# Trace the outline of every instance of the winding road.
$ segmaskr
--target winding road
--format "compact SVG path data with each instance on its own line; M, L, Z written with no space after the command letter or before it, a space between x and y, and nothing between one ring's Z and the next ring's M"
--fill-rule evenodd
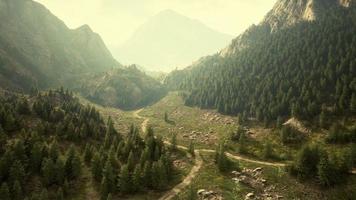
M188 186L190 185L192 181L196 176L201 168L203 163L200 153L215 153L215 150L207 149L198 149L196 150L195 151L195 163L189 174L186 176L182 182L164 194L159 200L170 200L172 199L181 192ZM260 161L251 159L237 155L236 155L226 152L227 157L231 158L231 159L244 161L257 164L269 166L280 167L284 167L287 165L284 163L276 163ZM143 110L144 109L139 109L141 110L138 110L133 113L134 117L144 120L143 121L141 125L142 132L146 132L149 121L149 118L141 116L140 114ZM182 150L188 150L188 148L184 146L178 145L176 147ZM168 141L164 141L165 144L170 145L172 144Z

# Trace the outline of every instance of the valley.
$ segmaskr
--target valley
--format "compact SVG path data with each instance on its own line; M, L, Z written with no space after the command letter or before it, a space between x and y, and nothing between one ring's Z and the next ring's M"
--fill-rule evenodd
M186 1L177 2L160 0L142 3L94 0L89 3L82 0L57 4L55 0L0 0L0 112L0 200L247 200L354 200L356 196L356 0L275 0L274 5L266 0L247 1L213 1L209 3ZM232 36L219 30L232 30L238 24L244 24L244 20L233 18L242 14L257 19L261 15L254 5L259 1L260 6L270 10L263 18L239 34L227 45ZM122 46L113 38L130 31L134 33ZM83 2L77 12L67 12L67 8ZM52 9L66 17L66 23L53 14ZM218 11L222 16L213 15L211 10ZM121 62L138 62L122 66ZM94 31L104 31L103 37ZM216 26L210 28L202 22ZM111 53L105 42L112 48ZM115 24L117 19L123 24Z
M194 148L195 154L193 166L181 182L161 196L159 200L172 199L189 199L192 194L192 189L194 194L203 189L206 191L213 191L213 195L208 196L206 199L244 199L247 194L252 193L258 198L266 198L267 194L273 199L289 199L298 197L305 199L329 199L330 195L334 197L333 199L348 199L347 195L354 196L353 189L356 184L356 176L350 172L350 177L347 185L341 185L325 193L322 188L312 186L312 183L300 183L293 177L289 175L286 168L288 164L292 162L293 158L277 159L267 159L248 153L243 155L233 150L238 148L239 144L230 144L226 156L233 163L229 171L221 173L214 162L214 156L216 152L216 146L222 140L226 139L228 143L229 138L224 137L230 132L237 129L239 125L236 117L223 116L217 113L213 110L203 110L184 106L182 99L178 92L172 92L155 104L145 108L136 111L126 112L113 108L99 108L99 111L105 116L111 116L114 121L118 121L135 124L145 132L149 126L154 128L156 134L163 136L164 142L168 145L172 145L172 134L177 132L177 148L185 152L190 158L189 149L190 141L194 141ZM264 128L262 124L258 125L252 122L252 127L248 126L249 129L258 130L263 133L267 131L266 135L260 134L248 136L250 141L247 146L257 146L255 141L268 139L280 147L273 146L274 150L282 148L281 152L286 151L292 151L294 147L290 148L282 144L278 144L278 139L273 134L274 130L270 128ZM266 180L267 184L261 188L254 186L252 182L243 183L245 182L236 183L233 172L247 170L253 170L260 167L264 170L259 180ZM210 143L193 136L200 135L199 130L207 131L212 139ZM208 115L224 119L212 122L203 117ZM230 120L234 121L231 125L230 129L223 129ZM187 122L182 116L190 116L191 121ZM191 138L183 137L187 133L193 133ZM165 112L169 117L169 122L165 121ZM247 147L252 151L258 147ZM210 129L204 129L205 124Z

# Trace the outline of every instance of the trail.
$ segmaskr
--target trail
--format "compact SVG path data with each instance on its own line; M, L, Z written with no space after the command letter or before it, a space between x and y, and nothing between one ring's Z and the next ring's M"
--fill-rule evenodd
M164 194L159 200L169 200L173 198L179 194L182 190L188 186L189 186L192 181L196 176L201 168L203 163L203 161L200 154L201 152L210 153L215 153L215 150L207 149L198 149L196 150L195 151L195 163L189 174L186 176L182 182ZM279 167L283 167L287 165L284 163L274 163L255 160L243 157L229 153L226 153L227 156L232 159L236 160L240 160L252 163L264 165L269 166ZM142 110L143 112L143 108L134 112L133 116L139 119L143 119L141 126L142 131L144 132L148 129L147 128L149 122L149 118L139 115ZM184 146L178 145L177 144L177 148L183 150L188 150L188 148ZM172 144L168 141L164 141L165 145L170 145Z
M196 176L201 168L203 163L203 161L198 150L196 150L195 153L195 163L189 174L187 175L181 183L177 185L172 189L165 193L159 200L169 200L173 198L184 190L184 188L185 188L190 185L192 181Z

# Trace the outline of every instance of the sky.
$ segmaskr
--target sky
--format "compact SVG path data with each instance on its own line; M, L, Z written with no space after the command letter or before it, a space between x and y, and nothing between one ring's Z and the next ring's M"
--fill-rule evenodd
M250 25L259 23L265 15L273 6L276 0L64 0L34 0L43 4L55 15L65 22L68 27L75 28L87 23L94 31L100 34L109 48L118 46L129 38L139 26L151 17L163 10L170 9L175 11L190 18L196 19L202 22L206 25L218 31L237 36L249 27Z

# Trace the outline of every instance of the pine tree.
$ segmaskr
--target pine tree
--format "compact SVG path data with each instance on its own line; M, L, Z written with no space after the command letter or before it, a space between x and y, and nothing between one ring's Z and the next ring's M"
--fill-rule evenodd
M356 113L356 93L353 93L352 96L350 104L352 104L350 106L350 110L355 113Z
M62 185L64 183L65 179L65 165L64 161L60 158L58 158L56 163L55 164L55 172L56 170L55 177L55 181L58 185Z
M81 173L81 161L74 148L74 146L71 146L69 150L68 149L67 158L65 164L65 173L67 178L71 179L75 179L79 177Z
M101 182L100 189L101 200L106 200L108 195L110 191L110 187L106 178L104 177L103 177Z
M42 173L44 182L46 186L48 186L55 182L55 179L56 171L54 162L49 158L44 160L42 166Z
M127 163L129 171L133 171L135 166L135 159L134 155L132 151L130 151Z
M151 165L149 161L146 161L144 165L143 176L144 185L147 187L151 187L152 183L152 172Z
M164 119L167 124L169 122L168 113L166 111L164 114Z
M20 182L17 180L16 180L13 185L12 196L13 194L13 200L22 200L23 198L22 188Z
M95 153L93 158L92 160L91 167L91 171L95 180L98 181L100 181L102 176L102 170L103 168L102 163L100 157L98 153Z
M327 119L325 111L323 110L320 115L319 118L319 124L321 128L325 128L326 127Z
M92 159L92 152L91 148L89 144L86 144L83 155L84 156L84 160L86 163L90 163L90 162Z
M1 199L5 200L9 200L11 199L10 196L10 192L8 186L6 182L2 183L0 190L0 195Z
M120 189L122 193L126 194L131 193L132 189L132 186L131 179L128 167L128 165L123 165L121 169L120 178L119 183L120 181Z
M177 137L176 133L174 133L172 134L171 143L171 151L176 151L177 149Z
M57 158L58 158L60 153L59 150L58 144L56 140L56 138L52 143L49 148L49 155L53 162L56 162Z
M187 200L196 200L197 198L197 194L195 190L191 184L189 187Z
M43 200L49 200L48 192L47 189L43 189L40 195L40 198L38 199Z
M132 176L132 180L133 190L135 192L137 192L141 190L142 179L141 174L141 168L140 164L137 164L135 168L134 172Z
M64 200L64 193L62 188L59 188L57 191L56 196L56 200Z
M35 143L32 148L30 156L30 160L31 170L36 173L40 171L40 169L42 161L42 147L39 143Z
M25 175L25 170L23 166L20 161L15 161L15 162L10 169L10 183L13 183L17 181L22 185L24 183Z
M320 156L320 161L317 167L318 171L318 179L321 185L325 186L329 186L332 184L333 176L333 172L330 166L329 160L327 155L326 152L322 152Z
M239 153L243 154L247 152L246 143L246 136L244 132L241 132L239 140Z
M106 185L109 193L114 191L116 186L116 174L113 167L111 162L108 160L107 159L105 166L103 170L103 179L104 177L106 181Z
M191 139L189 147L189 150L188 150L190 154L194 157L195 157L195 150L193 141Z
M161 184L160 173L159 169L160 170L159 166L157 162L153 162L152 167L152 174L151 178L152 182L152 186L154 189L158 189Z
M264 146L263 152L263 156L265 159L269 159L273 157L273 151L272 144L268 141L267 141Z

